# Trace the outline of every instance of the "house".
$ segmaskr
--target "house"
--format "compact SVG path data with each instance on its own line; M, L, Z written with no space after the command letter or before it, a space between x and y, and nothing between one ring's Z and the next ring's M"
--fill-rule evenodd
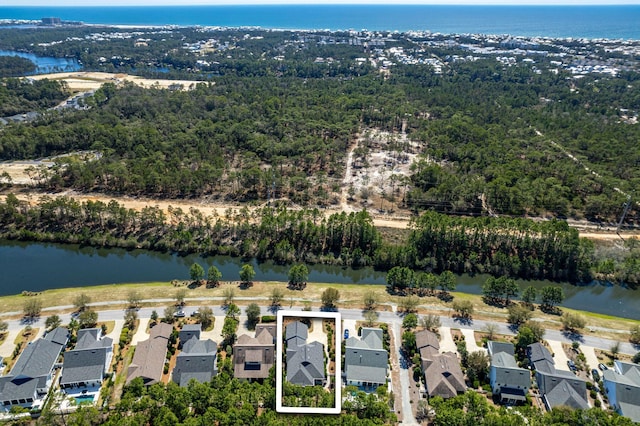
M239 379L254 380L261 380L267 378L275 362L275 346L276 326L267 324L257 324L255 332L255 337L251 337L245 334L241 335L233 347L234 371L234 377Z
M307 343L308 331L308 327L303 323L298 320L287 325L286 330L285 339L287 343L286 356L286 361L287 381L295 385L306 386L323 385L325 381L325 373L324 346L318 342Z
M613 369L608 369L603 372L603 386L609 399L610 405L621 415L629 418L635 422L640 422L640 365L615 360Z
M549 374L555 372L555 362L551 353L545 346L538 342L527 346L526 354L531 367L537 372Z
M489 375L490 382L493 394L499 395L501 403L513 404L526 401L526 396L531 385L531 375L529 370L518 367L514 355L514 346L510 343L488 341L488 350L491 355L491 361Z
M383 331L379 328L362 328L361 333L361 338L351 337L346 340L345 349L345 370L346 384L365 388L366 389L375 389L377 386L386 384L387 377L388 353L383 346Z
M0 403L7 412L13 406L21 406L27 408L41 408L52 383L53 371L57 364L58 357L68 341L68 332L66 328L59 327L46 335L27 345L11 370L8 374L0 378Z
M160 323L151 328L149 339L141 342L137 345L132 362L128 369L126 383L128 384L134 379L141 376L145 385L151 385L160 382L165 364L168 342L173 330L173 326L165 323Z
M85 387L100 387L103 379L109 368L113 355L113 339L102 336L102 330L98 328L93 328L89 329L82 329L78 331L76 347L73 350L67 351L64 355L62 374L60 381L61 388L66 389Z
M200 340L201 330L201 324L184 324L179 333L179 348L182 348L183 344L189 341L193 337Z
M539 343L535 343L527 346L527 355L530 364L536 372L535 378L541 395L547 409L550 410L555 407L564 406L576 409L589 409L587 398L586 381L578 377L570 372L556 369L553 357L546 347Z
M190 380L194 379L201 383L208 383L217 373L216 361L217 351L217 346L215 342L210 339L206 340L200 340L195 337L193 337L183 344L182 352L180 352L176 359L176 363L172 375L172 380L182 387L186 387Z
M425 381L426 392L429 397L440 396L445 399L453 397L466 391L466 386L463 373L456 354L451 352L439 353L439 342L436 334L427 330L423 330L416 333L416 345L421 357L421 363Z

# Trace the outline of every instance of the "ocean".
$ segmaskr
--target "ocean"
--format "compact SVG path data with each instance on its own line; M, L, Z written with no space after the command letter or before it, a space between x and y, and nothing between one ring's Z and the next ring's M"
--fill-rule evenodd
M507 34L525 36L544 36L560 38L599 38L640 40L640 5L596 6L460 6L428 5L282 5L252 6L157 6L123 7L20 7L0 6L0 19L21 19L38 20L43 17L59 17L63 20L84 22L90 24L131 25L168 25L191 26L258 27L273 29L304 29L396 31L404 32L413 30L437 32L447 34Z

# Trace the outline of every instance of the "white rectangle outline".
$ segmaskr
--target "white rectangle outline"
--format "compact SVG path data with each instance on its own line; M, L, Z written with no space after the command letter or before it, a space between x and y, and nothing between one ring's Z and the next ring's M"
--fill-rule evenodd
M277 313L276 376L276 411L280 413L313 414L341 414L341 408L342 374L341 371L341 344L340 340L342 327L340 312L319 312L303 311L279 310ZM292 317L333 319L336 325L335 330L335 361L335 373L334 377L335 387L335 406L331 408L317 407L290 407L282 405L283 381L283 368L282 364L283 342L283 317Z

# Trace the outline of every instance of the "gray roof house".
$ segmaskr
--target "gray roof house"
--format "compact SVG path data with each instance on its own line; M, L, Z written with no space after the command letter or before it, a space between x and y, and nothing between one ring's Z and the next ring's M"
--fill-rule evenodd
M52 382L52 373L56 364L59 354L66 344L65 336L69 337L67 328L60 327L45 336L27 345L11 370L8 374L0 378L0 403L7 412L13 405L19 405L25 407L37 407L38 401L46 397Z
M193 337L183 344L182 352L180 352L176 359L176 364L172 374L172 380L182 387L186 387L190 380L194 379L201 383L208 383L217 373L216 361L217 351L217 344L210 339L206 340L201 340Z
M467 388L462 370L458 359L455 353L450 352L446 352L442 354L434 354L428 358L422 358L422 366L425 379L426 391L429 397L440 396L445 399L453 397L460 393L465 392Z
M193 337L200 340L201 330L201 324L186 324L182 326L182 327L179 333L179 348L180 348Z
M491 357L491 362L489 376L491 386L493 394L499 394L501 402L511 404L526 401L526 395L531 385L531 374L529 370L518 367L513 354L515 349L511 343L495 342L489 341L488 346Z
M128 384L134 379L141 376L145 385L151 385L160 382L162 377L166 356L169 337L170 337L173 330L173 326L165 323L160 323L151 328L149 339L138 343L131 363L128 369L126 383Z
M527 346L527 356L531 365L536 371L536 381L546 407L550 411L553 407L565 406L576 409L585 409L590 408L587 399L586 381L578 377L570 372L556 369L554 360L550 352L540 343L535 343Z
M545 373L549 374L555 372L555 362L553 357L549 350L545 346L540 343L535 343L527 346L527 356L529 360L531 367L538 372Z
M620 415L630 418L633 422L640 422L640 365L619 361L614 361L614 368L603 371L603 385L605 389L611 405Z
M271 324L257 324L254 338L245 334L240 335L233 347L234 373L234 377L239 379L254 380L261 380L267 378L271 369L275 362L275 346L276 326Z
M300 321L296 321L287 325L285 337L287 343L286 358L287 381L293 384L304 386L323 385L325 381L325 373L324 346L318 342L305 343L308 336L308 327Z
M93 328L89 329L83 329L78 331L77 342L74 349L65 353L62 374L59 385L63 388L71 388L97 386L101 386L102 381L110 365L113 354L113 339L102 336L102 330L98 328Z
M383 347L383 331L379 328L362 328L361 333L361 338L351 337L346 340L345 353L345 375L347 385L352 385L365 388L365 390L372 389L380 385L386 384L388 360L388 353Z

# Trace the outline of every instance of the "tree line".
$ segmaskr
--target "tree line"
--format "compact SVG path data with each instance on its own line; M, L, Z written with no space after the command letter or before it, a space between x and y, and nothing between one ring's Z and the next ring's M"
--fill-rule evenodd
M108 203L93 201L80 202L70 197L42 197L37 204L31 205L10 194L0 204L0 237L19 240L77 243L100 247L138 248L187 254L242 256L262 260L270 259L282 264L305 263L337 264L356 267L371 266L379 270L388 271L395 267L404 268L392 290L403 293L408 290L421 294L432 293L435 289L450 290L450 273L479 273L525 279L545 279L577 283L605 277L600 271L606 267L606 279L636 286L640 281L640 248L631 240L627 257L604 261L594 254L592 242L578 237L577 231L561 221L535 221L527 219L454 217L428 212L416 218L407 239L394 243L385 241L367 211L333 214L327 217L319 209L289 210L284 207L266 207L253 210L228 211L221 217L205 215L197 209L186 210L170 207L166 212L157 207L148 206L140 211L127 208L113 200ZM303 272L296 269L290 278L294 287L307 280Z

